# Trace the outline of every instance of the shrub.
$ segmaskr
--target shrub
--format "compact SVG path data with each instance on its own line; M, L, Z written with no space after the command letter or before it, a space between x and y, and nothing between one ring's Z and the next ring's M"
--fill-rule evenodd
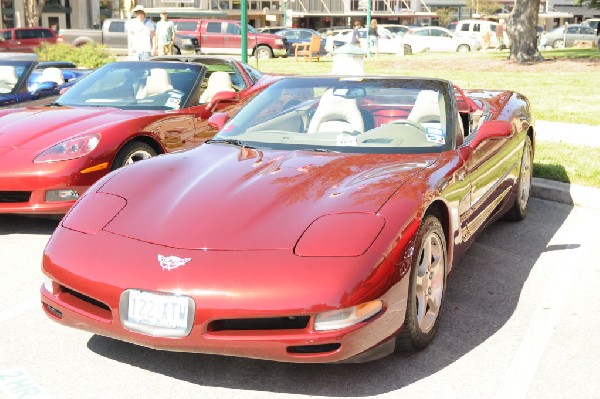
M96 68L116 60L114 56L110 55L104 46L93 43L88 43L82 46L78 47L63 43L53 44L43 43L40 48L34 49L41 61L69 61L81 68Z

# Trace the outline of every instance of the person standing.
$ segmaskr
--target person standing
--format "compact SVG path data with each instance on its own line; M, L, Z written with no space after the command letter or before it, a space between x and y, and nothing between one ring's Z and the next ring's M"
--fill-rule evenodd
M359 34L360 23L359 21L355 21L354 24L354 26L351 37L350 44L352 44L360 47L360 32Z
M133 10L134 18L128 22L127 27L132 59L142 61L148 60L152 54L155 41L155 30L154 23L150 20L146 18L146 14L143 6L137 4Z
M372 18L369 29L370 43L370 52L375 54L376 56L378 53L378 33L377 20Z
M161 20L157 22L156 29L156 43L155 50L158 55L173 55L173 48L175 37L175 26L173 22L168 19L168 13L163 10L160 15Z

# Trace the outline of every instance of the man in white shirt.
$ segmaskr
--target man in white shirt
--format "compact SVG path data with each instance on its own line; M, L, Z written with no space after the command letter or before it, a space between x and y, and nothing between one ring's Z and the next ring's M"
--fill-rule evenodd
M160 15L161 20L157 22L156 29L156 43L155 50L157 53L157 55L171 55L173 51L173 46L175 38L175 27L173 22L168 20L168 15L166 11L162 11Z
M154 24L150 19L146 19L146 14L143 6L137 5L133 10L134 18L128 22L127 27L129 37L132 59L142 61L148 60L152 54L152 50L156 39L155 36L155 29Z

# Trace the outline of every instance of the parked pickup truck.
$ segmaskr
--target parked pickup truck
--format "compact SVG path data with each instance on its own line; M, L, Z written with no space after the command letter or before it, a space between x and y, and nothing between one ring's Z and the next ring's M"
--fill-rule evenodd
M212 19L205 20L199 19L172 19L176 27L177 32L188 35L192 35L199 40L201 54L220 54L241 55L241 21ZM285 38L274 34L257 32L252 26L248 26L247 32L248 42L248 54L260 58L286 57L287 53Z
M126 55L129 53L128 48L128 37L125 28L127 20L123 19L106 19L103 24L101 29L60 29L58 37L58 43L63 42L77 46L81 46L92 42L104 45L112 55ZM174 54L197 54L199 49L198 41L194 36L177 33L174 45Z
M52 29L39 27L35 27L31 28L13 28L0 30L0 52L32 52L44 42L53 43L57 43L57 38L56 34Z

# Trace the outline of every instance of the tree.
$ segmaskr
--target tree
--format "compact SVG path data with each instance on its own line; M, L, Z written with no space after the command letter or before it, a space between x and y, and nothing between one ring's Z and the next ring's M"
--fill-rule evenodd
M489 16L495 14L501 7L499 2L495 0L466 0L465 2L466 6L473 10L477 14L481 16Z
M24 15L26 26L30 27L39 26L40 24L40 19L42 11L47 0L24 0Z
M537 34L536 29L538 22L538 16L540 0L515 0L514 8L509 16L507 31L510 42L510 60L521 62L538 62L544 60L537 46Z
M593 8L600 9L600 0L574 0L573 4L579 6L588 6L589 8Z
M452 15L451 11L447 8L438 8L436 11L437 17L438 15L439 26L445 27L452 22Z

